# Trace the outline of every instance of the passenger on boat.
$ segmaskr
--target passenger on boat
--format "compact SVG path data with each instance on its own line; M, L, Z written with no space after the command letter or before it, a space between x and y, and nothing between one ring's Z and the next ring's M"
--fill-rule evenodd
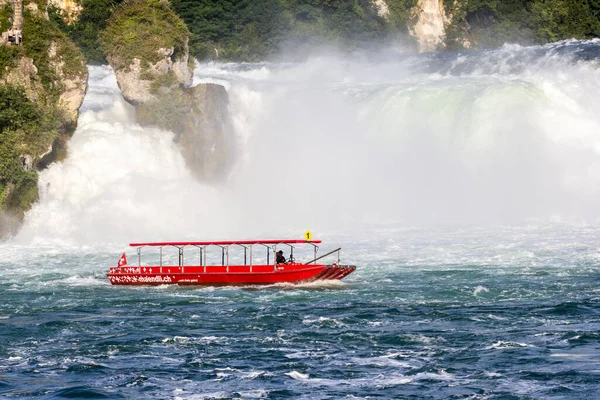
M276 260L277 264L287 263L286 262L286 260L283 254L283 251L281 250L280 249L277 253Z

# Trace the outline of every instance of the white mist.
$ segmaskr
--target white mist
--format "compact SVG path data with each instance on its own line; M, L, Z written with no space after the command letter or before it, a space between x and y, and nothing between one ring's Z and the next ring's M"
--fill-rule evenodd
M510 46L494 51L445 59L428 56L358 60L323 56L298 64L199 64L194 81L224 83L228 91L238 150L238 160L228 180L217 187L194 182L169 132L139 127L132 121L132 108L121 99L109 68L91 67L90 88L67 159L41 172L41 199L28 214L18 241L80 243L165 239L252 238L281 235L299 236L307 229L323 232L360 229L366 223L444 224L449 223L519 223L524 221L595 220L600 216L595 204L600 192L600 82L597 68L590 62L578 61L571 53L560 55L561 50L570 46L600 46L593 42L571 42L532 48Z

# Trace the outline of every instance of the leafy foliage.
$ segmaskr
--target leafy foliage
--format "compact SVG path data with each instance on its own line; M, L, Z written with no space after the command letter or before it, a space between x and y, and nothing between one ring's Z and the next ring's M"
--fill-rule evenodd
M355 48L372 39L384 38L388 33L388 23L378 15L374 5L371 0L224 0L172 0L173 7L190 28L192 32L191 49L198 58L220 58L255 61L270 56L285 47L293 48L304 45L310 45L324 41L338 43L347 48ZM395 18L393 23L405 28L408 15L407 9L394 14ZM402 0L393 3L412 4L416 0Z
M17 60L20 53L20 48L15 46L0 46L0 77L2 77L7 70L11 67L15 65Z
M596 0L581 0L577 1L557 0L534 1L532 8L533 23L536 27L536 39L540 42L544 42L553 41L570 38L588 38L596 36L600 36L600 1Z
M106 27L107 22L111 16L114 10L123 0L83 0L83 10L74 24L66 24L61 14L57 8L53 7L48 8L50 16L60 27L79 47L84 55L87 64L95 65L106 64L105 51L99 39L101 33Z
M10 27L11 12L11 8L10 3L8 3L0 7L0 32L6 32Z

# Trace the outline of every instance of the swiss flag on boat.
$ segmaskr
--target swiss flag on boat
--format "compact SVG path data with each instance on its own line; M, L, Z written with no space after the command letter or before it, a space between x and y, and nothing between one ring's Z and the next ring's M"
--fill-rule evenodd
M117 268L127 264L126 256L125 253L123 253L118 262Z

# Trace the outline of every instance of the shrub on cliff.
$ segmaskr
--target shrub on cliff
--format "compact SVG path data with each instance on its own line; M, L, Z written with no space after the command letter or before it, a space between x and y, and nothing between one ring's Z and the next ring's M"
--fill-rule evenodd
M108 22L106 29L101 36L101 42L107 53L112 59L111 63L115 69L128 68L132 63L134 58L140 59L144 68L148 63L153 64L164 58L158 50L174 48L173 58L176 59L185 52L186 42L189 37L189 32L185 24L171 9L167 1L157 0L126 0L117 8Z

